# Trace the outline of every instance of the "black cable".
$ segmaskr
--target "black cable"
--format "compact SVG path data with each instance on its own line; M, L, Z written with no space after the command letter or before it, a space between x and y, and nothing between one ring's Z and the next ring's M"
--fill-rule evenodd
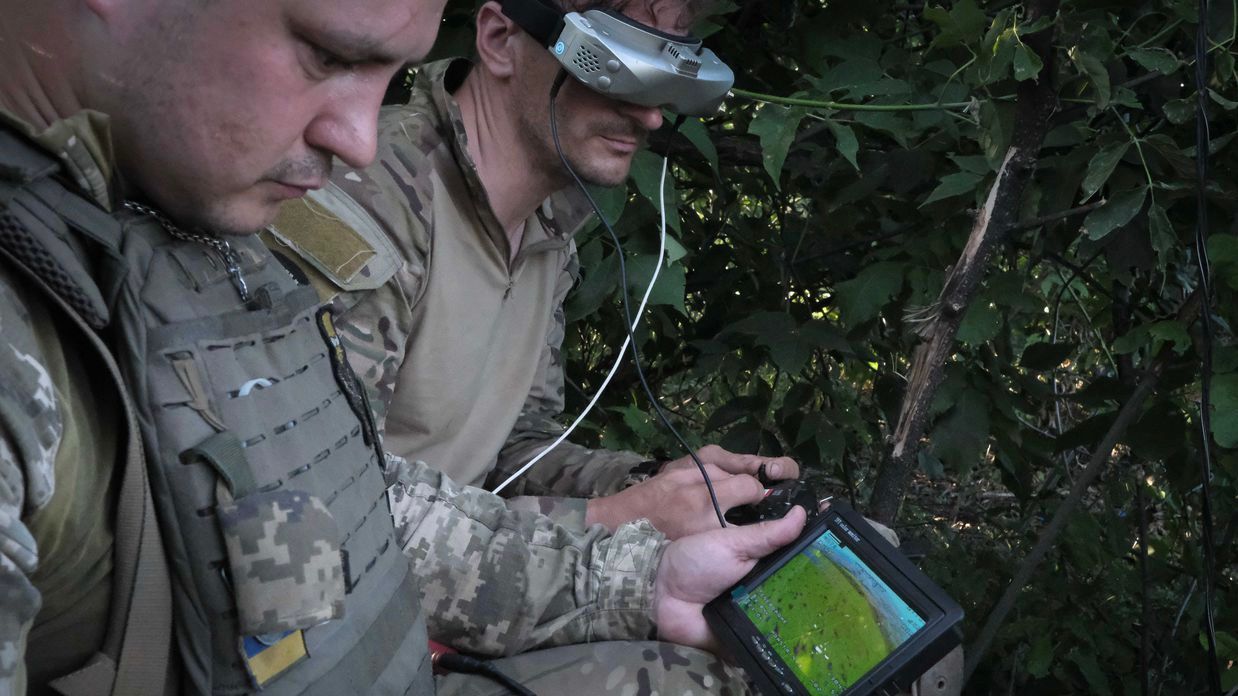
M498 669L488 661L457 653L445 653L438 656L435 662L435 666L444 670L452 672L484 676L500 684L518 696L537 696L532 691Z
M647 382L641 362L636 338L633 329L633 321L628 298L628 280L623 250L618 237L613 228L588 190L571 165L562 149L557 127L556 98L567 76L567 71L560 69L551 89L549 103L549 118L552 137L558 155L563 165L587 199L591 207L609 234L616 247L621 279L621 297L625 320L625 329L630 342L636 372L643 389L661 422L690 456L704 479L717 519L723 528L728 526L717 499L711 479L704 465L695 452L673 425Z
M1214 331L1212 317L1212 295L1210 262L1207 250L1207 202L1206 193L1210 136L1207 110L1208 34L1207 30L1208 0L1198 0L1198 21L1195 40L1196 132L1197 216L1195 234L1195 248L1200 277L1200 287L1202 294L1202 313L1200 426L1202 447L1201 468L1201 518L1204 567L1204 620L1208 651L1208 673L1212 692L1221 696L1220 670L1216 646L1214 611L1214 568L1215 564L1210 486L1212 461L1210 410Z

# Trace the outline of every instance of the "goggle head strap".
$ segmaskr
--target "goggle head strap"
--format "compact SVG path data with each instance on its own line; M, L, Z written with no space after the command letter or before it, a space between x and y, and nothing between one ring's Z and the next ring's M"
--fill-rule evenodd
M546 0L501 0L502 12L542 45L549 48L563 30L565 13Z

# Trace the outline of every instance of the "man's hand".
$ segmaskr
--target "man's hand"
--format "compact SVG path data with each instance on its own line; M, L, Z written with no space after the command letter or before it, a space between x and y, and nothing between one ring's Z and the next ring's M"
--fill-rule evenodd
M698 449L696 454L703 464L712 465L730 474L748 474L755 477L763 464L766 475L771 480L793 479L799 476L799 468L795 461L787 457L766 457L755 455L733 453L717 445L710 444ZM699 472L691 456L685 456L662 465L661 474L682 469L690 469Z
M806 522L806 512L797 505L784 518L741 527L728 527L686 537L672 543L666 548L655 578L654 613L659 639L716 652L716 641L706 625L702 612L704 605L729 588L747 573L760 558L792 542L801 532Z
M689 456L665 464L659 474L616 494L587 501L586 524L602 524L612 531L625 522L646 518L671 540L720 527L701 473ZM755 477L761 465L765 465L767 478L776 479L794 478L798 476L798 466L792 459L735 454L715 445L708 445L697 452L710 477L720 506L724 513L734 507L759 502L764 495L765 489Z

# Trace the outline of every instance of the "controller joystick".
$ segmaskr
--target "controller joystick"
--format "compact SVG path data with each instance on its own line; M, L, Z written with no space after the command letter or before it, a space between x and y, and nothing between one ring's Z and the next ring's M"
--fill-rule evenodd
M724 516L728 523L738 525L745 525L782 517L795 505L803 506L811 519L817 512L819 498L806 482L799 480L789 480L766 483L763 466L757 477L767 488L764 498L757 503L739 506L730 509Z

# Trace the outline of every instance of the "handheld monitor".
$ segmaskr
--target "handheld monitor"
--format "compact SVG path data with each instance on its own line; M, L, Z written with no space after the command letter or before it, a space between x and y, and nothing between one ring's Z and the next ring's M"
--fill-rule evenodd
M894 694L907 687L960 642L958 627L964 615L960 607L855 512L836 503L813 518L799 539L767 558L733 588L706 606L705 616L711 628L766 696L863 696L871 694Z

